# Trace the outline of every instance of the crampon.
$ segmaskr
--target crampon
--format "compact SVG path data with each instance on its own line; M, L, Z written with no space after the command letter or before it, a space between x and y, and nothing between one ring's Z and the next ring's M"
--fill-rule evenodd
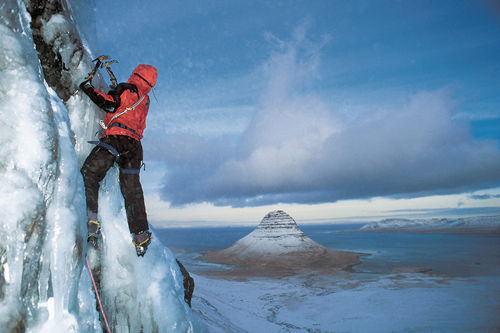
M147 248L151 242L152 237L152 233L146 230L147 231L141 231L137 233L134 234L133 239L133 244L135 245L136 249L137 256L144 256L147 250Z

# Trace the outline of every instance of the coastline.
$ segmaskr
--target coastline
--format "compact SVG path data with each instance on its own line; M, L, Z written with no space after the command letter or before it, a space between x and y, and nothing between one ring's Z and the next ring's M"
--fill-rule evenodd
M335 231L334 233L402 233L425 234L496 234L494 235L500 234L500 228L493 230L480 230L476 228L450 229L423 230L417 230L398 228L389 228L385 229L381 228L382 229L359 229Z
M203 255L201 258L206 261L212 263L234 266L234 269L200 271L195 273L201 275L231 279L243 279L251 277L257 277L280 278L303 274L316 275L337 275L340 271L351 272L353 267L362 263L359 257L368 255L369 254L341 251L336 251L324 248L320 251L296 251L275 255L249 256L232 256L222 250L212 251Z

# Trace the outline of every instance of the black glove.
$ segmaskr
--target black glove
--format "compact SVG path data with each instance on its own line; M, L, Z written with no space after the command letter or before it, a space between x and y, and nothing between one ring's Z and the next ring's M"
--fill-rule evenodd
M93 87L90 81L91 80L86 80L82 82L79 87L80 87L81 90L86 91L86 90L93 89Z

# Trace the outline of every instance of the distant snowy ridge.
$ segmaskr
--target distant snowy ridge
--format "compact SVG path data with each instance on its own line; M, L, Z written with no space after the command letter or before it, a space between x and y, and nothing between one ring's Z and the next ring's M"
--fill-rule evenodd
M362 227L359 231L368 232L373 232L382 231L386 232L390 231L397 232L467 232L500 232L500 215L495 216L483 216L460 218L456 220L450 220L445 218L421 219L385 219L381 221L367 224Z
M397 229L420 230L432 229L437 228L444 228L448 226L449 222L447 219L413 219L415 220L407 219L384 219L384 220L377 222L370 223L362 227L361 230L366 231L372 230L374 231L378 230Z
M331 273L360 263L357 253L333 251L319 244L308 237L300 230L293 218L281 210L269 212L254 231L236 242L227 249L214 251L204 255L203 259L212 262L240 266L246 269L233 272L231 274L274 274L278 272L284 275L305 272Z
M495 216L481 216L475 217L459 218L456 222L452 222L451 226L454 228L475 228L480 229L484 228L485 229L496 228L496 229L500 228L500 214Z

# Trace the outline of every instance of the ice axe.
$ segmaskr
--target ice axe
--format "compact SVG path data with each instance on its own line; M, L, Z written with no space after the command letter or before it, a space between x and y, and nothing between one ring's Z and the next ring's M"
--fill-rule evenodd
M118 63L118 61L116 60L111 60L101 64L101 68L104 67L105 67L110 77L110 79L112 83L111 87L112 89L116 87L117 85L117 80L115 76L110 67L110 65L114 63Z
M108 56L102 55L93 60L93 62L96 62L95 66L87 76L84 81L91 81L94 76L104 60L109 59L111 58ZM74 93L71 95L76 95L79 91L79 89L76 89Z
M92 70L85 79L86 80L91 80L94 76L104 60L109 59L111 58L108 56L102 55L93 60L93 62L96 62L96 64Z

